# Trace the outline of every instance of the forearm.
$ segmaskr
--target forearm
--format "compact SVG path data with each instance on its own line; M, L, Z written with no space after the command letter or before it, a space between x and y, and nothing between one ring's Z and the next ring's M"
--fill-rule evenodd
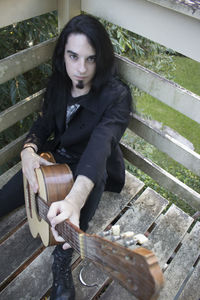
M75 204L78 208L78 209L82 210L81 209L84 205L88 197L94 186L94 184L92 180L91 180L87 177L82 175L78 175L70 192L66 197L65 200L73 205Z

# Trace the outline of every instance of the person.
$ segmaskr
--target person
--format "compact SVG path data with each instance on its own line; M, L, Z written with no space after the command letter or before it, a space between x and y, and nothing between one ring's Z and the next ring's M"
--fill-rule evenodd
M129 87L117 77L115 72L113 47L107 32L102 24L94 17L87 15L78 15L70 20L60 34L54 52L52 60L52 73L47 86L43 104L42 113L34 123L26 139L21 153L22 169L33 191L37 193L38 185L34 170L42 165L50 164L38 154L44 151L51 151L57 163L68 163L73 173L74 183L70 193L62 200L51 204L48 214L48 218L51 224L53 234L56 240L63 243L56 246L53 252L54 259L52 267L53 279L53 285L50 300L75 299L75 291L70 267L73 250L59 235L55 228L57 224L67 219L86 232L89 222L95 213L104 190L120 192L124 184L125 176L125 170L123 158L119 146L119 142L128 124L132 105L132 99ZM23 202L22 189L22 179L14 193L18 194L16 206ZM4 189L4 195L10 193L9 182ZM15 176L12 183L22 177L20 173Z

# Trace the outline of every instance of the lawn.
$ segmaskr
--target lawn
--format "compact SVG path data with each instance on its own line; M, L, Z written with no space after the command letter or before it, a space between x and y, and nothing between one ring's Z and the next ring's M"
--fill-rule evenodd
M190 141L194 146L196 152L200 153L200 124L199 124L180 113L174 110L168 106L156 99L146 94L144 94L137 98L137 110L141 113L150 117L151 118L163 123L163 125L167 125L176 131ZM175 57L174 60L176 65L176 69L174 72L174 81L189 90L198 95L200 95L200 83L199 85L200 77L200 64L190 59L183 57Z

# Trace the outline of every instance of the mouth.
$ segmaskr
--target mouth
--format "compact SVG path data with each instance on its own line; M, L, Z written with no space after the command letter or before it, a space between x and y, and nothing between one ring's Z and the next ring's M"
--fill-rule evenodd
M86 78L87 77L79 76L75 76L76 80L79 81L84 81Z

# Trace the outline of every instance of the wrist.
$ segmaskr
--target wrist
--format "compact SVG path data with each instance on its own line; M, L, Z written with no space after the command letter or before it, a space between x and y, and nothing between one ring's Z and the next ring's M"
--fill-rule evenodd
M35 144L31 143L26 143L28 144L24 144L24 147L23 145L22 151L26 149L33 151L33 152L37 153L38 148L37 147Z

